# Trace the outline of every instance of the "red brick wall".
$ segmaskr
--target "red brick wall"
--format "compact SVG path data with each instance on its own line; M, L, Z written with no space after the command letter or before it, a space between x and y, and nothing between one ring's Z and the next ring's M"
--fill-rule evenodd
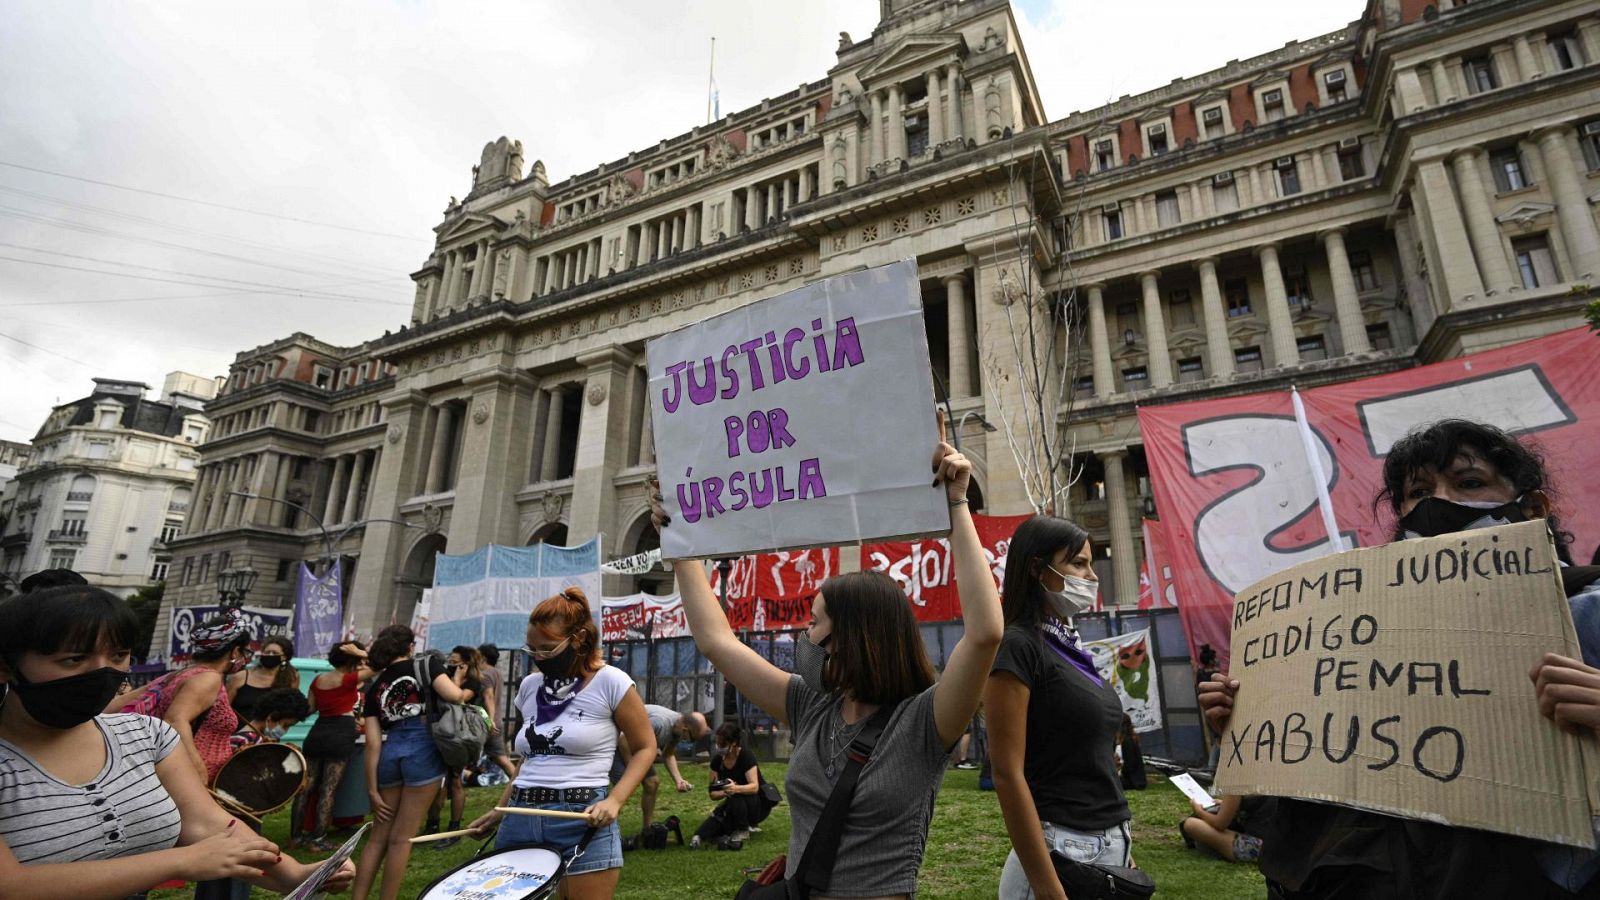
M1320 107L1321 102L1313 74L1308 64L1291 70L1289 79L1290 93L1294 113L1303 113L1308 103Z
M1173 131L1171 146L1174 151L1182 149L1186 141L1199 142L1199 133L1193 103L1184 103L1172 109Z
M1253 97L1248 84L1233 85L1229 90L1229 104L1231 123L1234 130L1242 130L1247 122L1255 123L1256 111Z

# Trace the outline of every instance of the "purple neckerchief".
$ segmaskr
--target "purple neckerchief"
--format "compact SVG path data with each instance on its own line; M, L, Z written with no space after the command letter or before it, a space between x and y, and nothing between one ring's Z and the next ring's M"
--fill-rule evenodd
M1092 657L1079 647L1077 630L1071 625L1048 616L1040 627L1046 644L1059 656L1094 682L1097 687L1104 687L1104 681L1098 673Z
M542 724L558 717L568 704L574 699L582 684L582 676L552 681L547 677L536 693L536 708L535 725Z

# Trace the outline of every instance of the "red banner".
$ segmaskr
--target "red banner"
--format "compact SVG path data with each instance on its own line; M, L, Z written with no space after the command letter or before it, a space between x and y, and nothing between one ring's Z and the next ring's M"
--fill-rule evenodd
M1141 522L1145 548L1145 557L1141 571L1141 591L1138 605L1139 609L1178 607L1178 592L1175 584L1171 556L1166 545L1165 530L1160 520L1145 519Z
M839 571L839 550L835 547L752 555L735 559L729 575L727 597L729 622L737 630L777 630L803 627L809 624L811 602L822 582ZM712 590L720 590L720 572L712 571Z
M908 542L869 544L862 547L861 568L884 571L900 583L919 621L942 622L961 618L961 612L955 581L954 564L948 539L939 538ZM976 529L998 586L1003 579L1005 558L1011 536L1027 515L995 517L974 514Z
M1580 328L1495 350L1391 374L1312 389L1302 393L1313 451L1317 454L1345 548L1388 543L1395 524L1386 508L1373 512L1383 461L1393 443L1413 428L1450 416L1480 421L1507 429L1543 452L1563 529L1575 534L1574 555L1586 561L1600 535L1600 482L1591 476L1600 459L1600 338ZM1262 577L1331 550L1318 502L1318 488L1289 392L1268 392L1224 399L1139 408L1140 426L1165 536L1164 553L1171 566L1191 649L1206 642L1225 656L1229 643L1233 594Z

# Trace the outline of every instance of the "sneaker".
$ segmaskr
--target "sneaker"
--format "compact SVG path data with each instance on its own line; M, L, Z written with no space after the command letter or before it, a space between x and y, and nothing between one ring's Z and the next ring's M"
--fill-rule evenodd
M701 845L701 837L697 834L691 837L689 845L690 849L700 849Z
M737 842L741 844L749 839L750 832L747 830L741 830L733 833L730 838L730 842Z
M760 833L762 829L758 826L751 825L748 830L748 833Z
M979 768L979 766L969 761L964 760L956 764L953 768L960 770L975 770Z

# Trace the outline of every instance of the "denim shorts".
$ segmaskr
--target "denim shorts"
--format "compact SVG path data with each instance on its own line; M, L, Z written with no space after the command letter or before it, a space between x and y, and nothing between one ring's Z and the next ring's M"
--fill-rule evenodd
M1131 860L1131 837L1128 821L1103 830L1081 831L1048 822L1041 822L1041 828L1047 848L1075 861L1111 866L1128 866ZM998 891L999 900L1032 900L1035 896L1015 851L1011 850L1003 866Z
M561 851L563 858L570 861L578 843L589 826L583 820L550 818L537 816L507 815L500 823L495 845L496 849L523 844L547 844ZM575 875L622 867L623 861L619 827L615 821L597 831L580 859L569 863L568 874ZM552 803L548 804L514 804L552 810L581 811L591 804L577 803ZM598 788L595 803L605 797L609 788Z
M438 783L446 773L446 767L436 748L424 717L419 716L399 722L386 733L377 770L378 785L380 789L403 785L413 787Z

